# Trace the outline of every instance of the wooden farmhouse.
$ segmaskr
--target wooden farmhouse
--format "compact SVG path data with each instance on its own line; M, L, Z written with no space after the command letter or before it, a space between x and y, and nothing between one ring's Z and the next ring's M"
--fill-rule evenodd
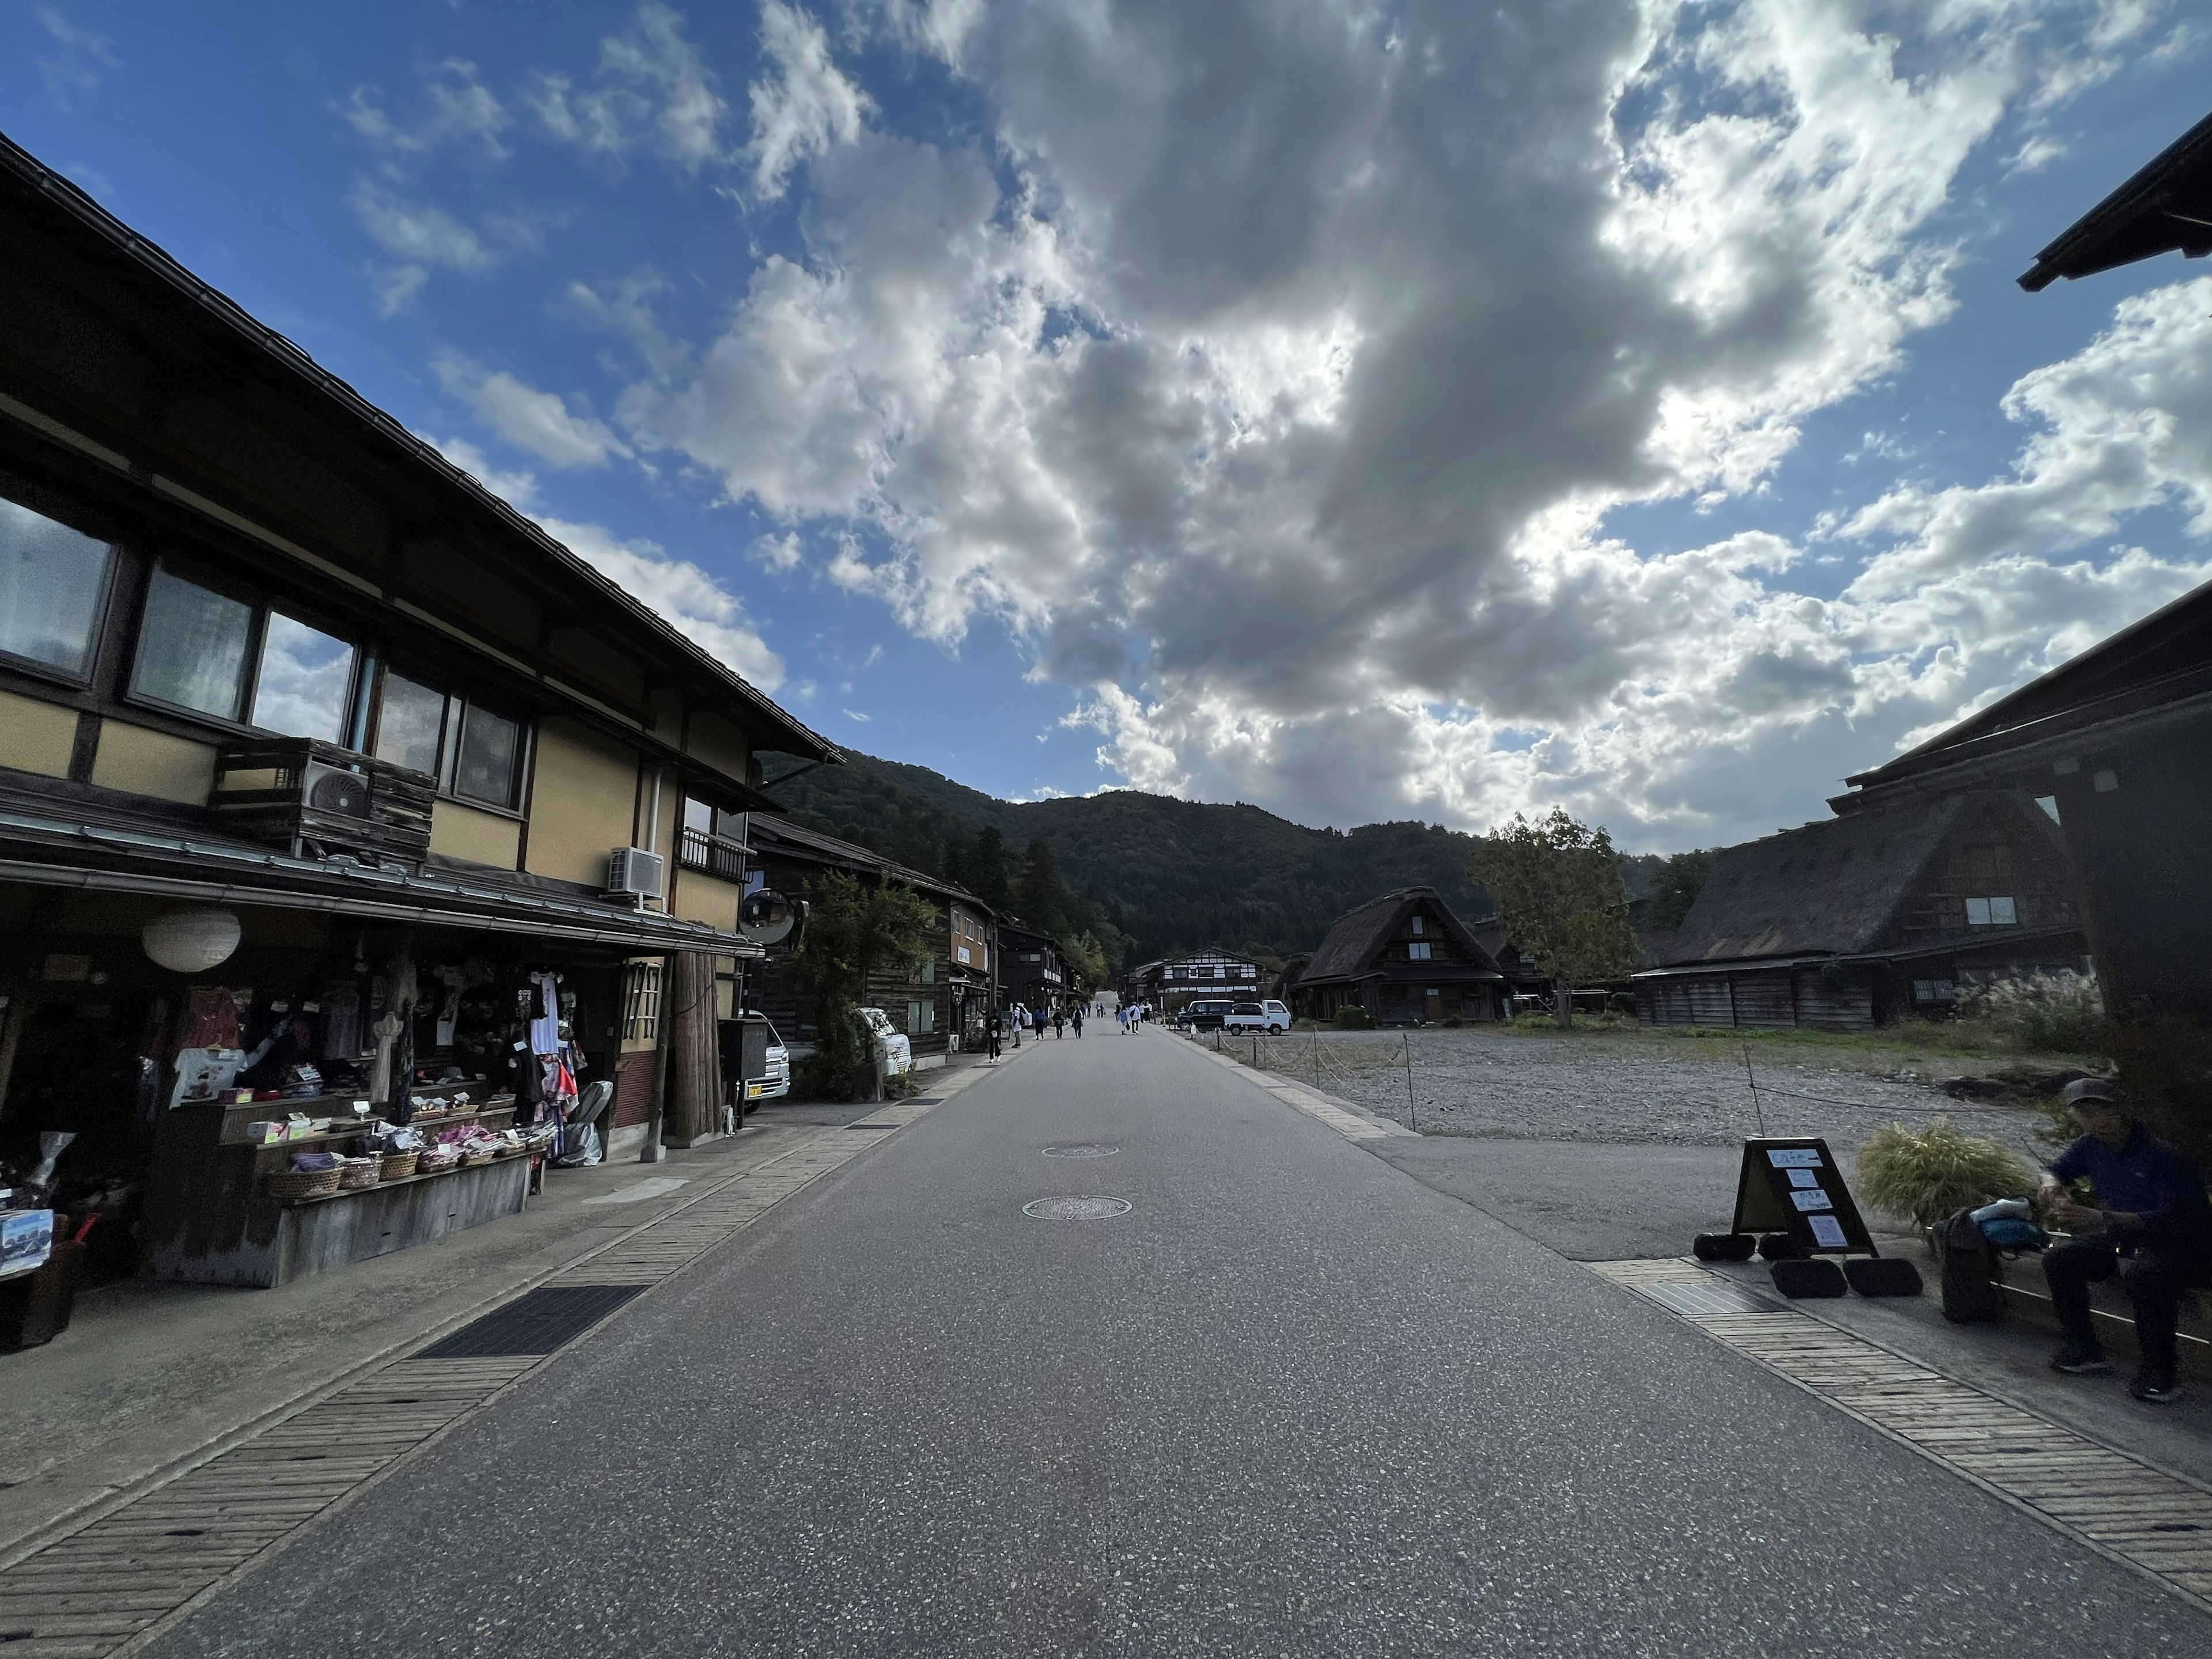
M1018 1003L1035 1012L1046 1012L1073 999L1076 990L1057 945L1047 935L1001 919L999 927L1001 992L1007 1003Z
M1905 1015L1944 1015L1967 984L2037 971L2087 969L2087 949L2056 824L2039 806L2013 793L1984 793L1902 801L1889 808L1859 811L1723 851L1681 928L1661 943L1665 958L1632 976L1639 1015L1647 1024L1863 1030Z
M1893 762L1846 781L1854 789L1830 803L1842 815L1897 810L1905 803L1955 798L1959 792L2009 791L2015 800L2036 799L2051 820L2109 1009L2124 1015L2142 1011L2212 1018L2212 587L2199 588Z
M1301 1017L1332 1020L1346 1005L1360 1005L1379 1024L1401 1024L1462 1020L1487 1022L1498 1018L1507 981L1492 957L1432 887L1418 885L1387 893L1340 917L1315 952L1297 984L1295 1011Z

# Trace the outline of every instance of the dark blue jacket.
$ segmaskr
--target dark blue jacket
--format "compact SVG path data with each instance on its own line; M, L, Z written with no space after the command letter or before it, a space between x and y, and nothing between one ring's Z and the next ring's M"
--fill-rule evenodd
M2093 1182L2098 1207L2140 1214L2142 1224L2120 1234L2127 1241L2165 1247L2202 1249L2212 1248L2212 1204L2209 1204L2204 1180L2193 1164L2173 1146L2154 1138L2137 1123L2123 1146L2113 1149L2093 1135L2085 1135L2071 1145L2048 1167L2063 1182L2086 1176Z

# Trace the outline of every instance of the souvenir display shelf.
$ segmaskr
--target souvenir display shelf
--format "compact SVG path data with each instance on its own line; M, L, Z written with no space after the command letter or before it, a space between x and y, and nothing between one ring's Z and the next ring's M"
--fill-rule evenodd
M266 1177L287 1168L291 1152L308 1146L329 1151L363 1133L350 1121L287 1142L263 1145L244 1139L245 1124L301 1113L313 1118L348 1115L357 1092L230 1105L214 1101L186 1103L162 1115L142 1232L145 1276L175 1281L273 1286L329 1268L390 1254L522 1210L527 1189L532 1158L516 1155L476 1166L416 1175L312 1200L283 1201L267 1194ZM509 1126L516 1106L512 1097L415 1120L428 1137L449 1126L471 1122L495 1131Z

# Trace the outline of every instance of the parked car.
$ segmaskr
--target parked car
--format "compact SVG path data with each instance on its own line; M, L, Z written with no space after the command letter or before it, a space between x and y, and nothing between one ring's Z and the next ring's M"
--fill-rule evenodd
M862 1007L856 1012L885 1053L887 1075L906 1076L912 1069L911 1045L908 1036L896 1030L884 1010L874 1007Z
M787 1097L789 1092L793 1055L771 1022L768 1022L768 1043L766 1052L766 1079L746 1085L746 1095L749 1102Z
M1223 1021L1224 1030L1263 1031L1269 1034L1280 1034L1288 1030L1291 1024L1291 1015L1286 1006L1279 1000L1268 1000L1263 1002L1240 1002L1233 1004Z
M1176 1017L1176 1024L1185 1031L1218 1030L1223 1028L1224 1020L1235 1005L1229 1000L1199 1000L1188 1004Z

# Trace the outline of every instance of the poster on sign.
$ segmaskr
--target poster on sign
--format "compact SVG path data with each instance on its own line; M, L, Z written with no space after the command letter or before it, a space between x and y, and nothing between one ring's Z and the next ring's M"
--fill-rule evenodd
M1738 1234L1787 1233L1808 1254L1879 1255L1824 1139L1753 1138L1745 1139L1733 1229Z

